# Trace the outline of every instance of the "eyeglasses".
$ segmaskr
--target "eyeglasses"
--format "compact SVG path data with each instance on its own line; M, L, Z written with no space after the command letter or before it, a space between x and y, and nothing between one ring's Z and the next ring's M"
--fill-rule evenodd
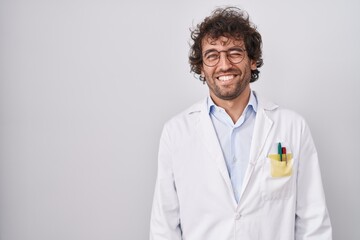
M203 62L206 66L211 67L213 67L219 63L220 59L220 53L225 51L227 59L233 64L237 64L241 62L244 59L246 50L245 49L237 48L229 48L231 49L220 51L219 51L212 49L208 51L206 51L203 55Z

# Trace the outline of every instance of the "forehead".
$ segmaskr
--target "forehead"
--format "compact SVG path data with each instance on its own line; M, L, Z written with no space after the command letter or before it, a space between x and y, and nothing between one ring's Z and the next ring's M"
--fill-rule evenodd
M230 37L221 36L218 38L214 38L207 36L205 36L202 40L202 49L203 51L208 49L215 48L226 48L236 46L244 47L244 41L241 39L237 39Z

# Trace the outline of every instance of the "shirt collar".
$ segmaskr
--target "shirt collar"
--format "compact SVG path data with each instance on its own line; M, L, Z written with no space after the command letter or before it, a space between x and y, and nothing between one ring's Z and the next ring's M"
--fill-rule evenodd
M245 111L251 106L255 113L257 112L258 104L257 99L253 91L251 89L249 101L246 107L245 106ZM207 109L209 114L214 111L215 108L217 108L219 107L215 104L210 96L208 96L207 101Z

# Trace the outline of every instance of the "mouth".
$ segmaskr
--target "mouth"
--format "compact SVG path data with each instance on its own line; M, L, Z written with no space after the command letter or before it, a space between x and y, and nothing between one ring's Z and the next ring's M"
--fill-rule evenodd
M217 77L216 78L216 79L222 82L228 82L235 78L237 75L222 75Z

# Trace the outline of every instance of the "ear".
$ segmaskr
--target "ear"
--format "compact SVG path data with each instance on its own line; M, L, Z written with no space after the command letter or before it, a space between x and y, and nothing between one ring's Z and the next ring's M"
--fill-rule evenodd
M203 70L202 69L200 75L199 79L204 82L203 83L204 85L206 81L205 77L205 74Z
M251 70L256 70L257 69L257 65L256 62L258 61L251 59L250 63L251 65L250 66Z

